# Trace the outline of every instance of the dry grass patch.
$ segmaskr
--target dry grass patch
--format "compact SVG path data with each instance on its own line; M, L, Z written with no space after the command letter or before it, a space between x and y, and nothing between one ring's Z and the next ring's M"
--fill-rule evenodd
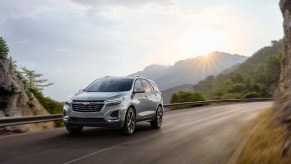
M248 140L243 150L238 159L237 163L245 164L246 163L268 163L272 164L279 163L291 163L288 160L283 158L282 155L283 148L287 137L287 133L285 125L280 125L274 122L274 115L276 115L274 111L270 109L264 111L259 115L257 124L252 131L252 133L248 135Z

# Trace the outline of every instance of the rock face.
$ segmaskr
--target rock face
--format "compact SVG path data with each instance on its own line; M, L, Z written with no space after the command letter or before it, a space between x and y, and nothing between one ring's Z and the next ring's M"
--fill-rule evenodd
M277 101L275 107L280 110L284 112L283 120L288 121L286 120L291 120L291 68L291 0L281 0L280 3L280 7L284 18L284 22L283 24L285 37L284 38L284 49L282 65L282 69L280 79L280 84L279 84L277 96L276 95Z
M10 69L8 60L0 60L0 117L28 116L37 115L42 115L49 114L33 95L26 92L23 85L14 73ZM47 123L40 123L36 124L22 125L10 127L5 127L4 129L0 129L0 131L5 132L9 131L20 132L32 131L46 129L51 129L55 126L53 122Z

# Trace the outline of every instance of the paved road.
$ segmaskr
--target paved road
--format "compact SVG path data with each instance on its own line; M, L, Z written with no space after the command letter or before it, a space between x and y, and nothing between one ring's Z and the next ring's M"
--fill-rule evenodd
M159 130L155 130L151 129L149 123L141 123L137 126L136 133L132 136L122 136L118 130L113 130L101 128L91 128L85 129L83 134L78 136L69 136L64 128L47 131L0 137L0 163L14 163L29 164L34 163L38 164L69 163L158 163L226 163L243 140L244 136L240 129L254 120L259 112L271 106L272 102L255 102L249 103L225 105L202 107L165 113L163 127Z

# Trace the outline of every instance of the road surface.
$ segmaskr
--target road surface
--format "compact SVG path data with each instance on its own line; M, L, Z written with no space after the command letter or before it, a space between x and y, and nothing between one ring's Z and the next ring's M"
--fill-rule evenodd
M0 163L4 164L13 163L30 164L34 163L38 164L69 163L131 163L225 163L231 158L237 148L243 141L245 137L241 131L241 129L252 122L261 111L272 106L272 102L254 102L247 103L201 107L169 112L165 112L162 130L152 130L148 122L139 123L137 127L136 132L133 136L122 136L118 130L99 128L85 128L82 135L74 136L69 135L64 128L61 128L53 130L0 137Z

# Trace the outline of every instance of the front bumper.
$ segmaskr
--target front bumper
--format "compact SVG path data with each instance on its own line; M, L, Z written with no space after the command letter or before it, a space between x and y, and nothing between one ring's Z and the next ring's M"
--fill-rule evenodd
M107 127L118 128L122 128L123 126L123 121L122 121L119 119L115 120L111 120L107 121L105 119L101 118L85 118L75 117L71 117L67 119L64 118L63 120L65 125L68 126L81 126L98 127Z
M72 110L72 107L65 105L64 108L64 114L63 121L66 126L79 126L100 127L105 127L122 128L124 124L124 120L126 112L126 108L125 107L124 109L122 105L111 106L109 107L105 106L98 112L84 112L76 111ZM114 115L113 112L117 112Z

